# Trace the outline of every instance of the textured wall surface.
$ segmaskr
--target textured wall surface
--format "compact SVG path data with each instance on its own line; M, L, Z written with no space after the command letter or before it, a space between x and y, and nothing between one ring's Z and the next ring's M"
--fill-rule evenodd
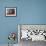
M46 24L46 0L0 0L0 44L7 44L8 42L7 35L8 37L9 32L16 32L16 35L18 31L17 28L18 30L17 25L20 24ZM17 9L17 16L15 17L5 17L5 8L8 7L16 7ZM16 42L17 44L17 40L16 38Z

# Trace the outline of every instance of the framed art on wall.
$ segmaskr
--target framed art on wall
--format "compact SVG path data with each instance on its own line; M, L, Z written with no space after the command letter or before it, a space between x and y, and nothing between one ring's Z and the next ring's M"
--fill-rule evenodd
M16 16L16 7L7 7L6 10L6 16Z
M25 40L38 41L46 41L46 24L19 24L18 27L18 42L22 42L20 41Z

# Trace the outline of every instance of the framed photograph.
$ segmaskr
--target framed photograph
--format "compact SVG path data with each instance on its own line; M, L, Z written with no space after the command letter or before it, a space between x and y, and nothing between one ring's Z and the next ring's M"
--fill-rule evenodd
M6 10L6 16L16 16L16 7L7 7Z

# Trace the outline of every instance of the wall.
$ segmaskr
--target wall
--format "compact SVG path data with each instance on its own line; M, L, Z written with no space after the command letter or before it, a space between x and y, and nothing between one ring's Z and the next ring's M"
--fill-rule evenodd
M17 35L18 30L17 29L17 25L20 24L46 24L46 0L8 0L10 1L6 0L0 0L0 44L7 44L8 42L7 35L8 37L9 32L16 32ZM5 8L8 7L16 7L17 9L17 16L15 17L5 17ZM17 44L17 40L16 38L16 42Z

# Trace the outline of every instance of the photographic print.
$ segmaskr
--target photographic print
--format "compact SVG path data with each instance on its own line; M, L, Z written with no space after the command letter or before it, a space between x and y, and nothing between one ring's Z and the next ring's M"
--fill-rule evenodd
M16 8L15 7L11 8L13 7L10 7L6 8L6 16L16 16Z

